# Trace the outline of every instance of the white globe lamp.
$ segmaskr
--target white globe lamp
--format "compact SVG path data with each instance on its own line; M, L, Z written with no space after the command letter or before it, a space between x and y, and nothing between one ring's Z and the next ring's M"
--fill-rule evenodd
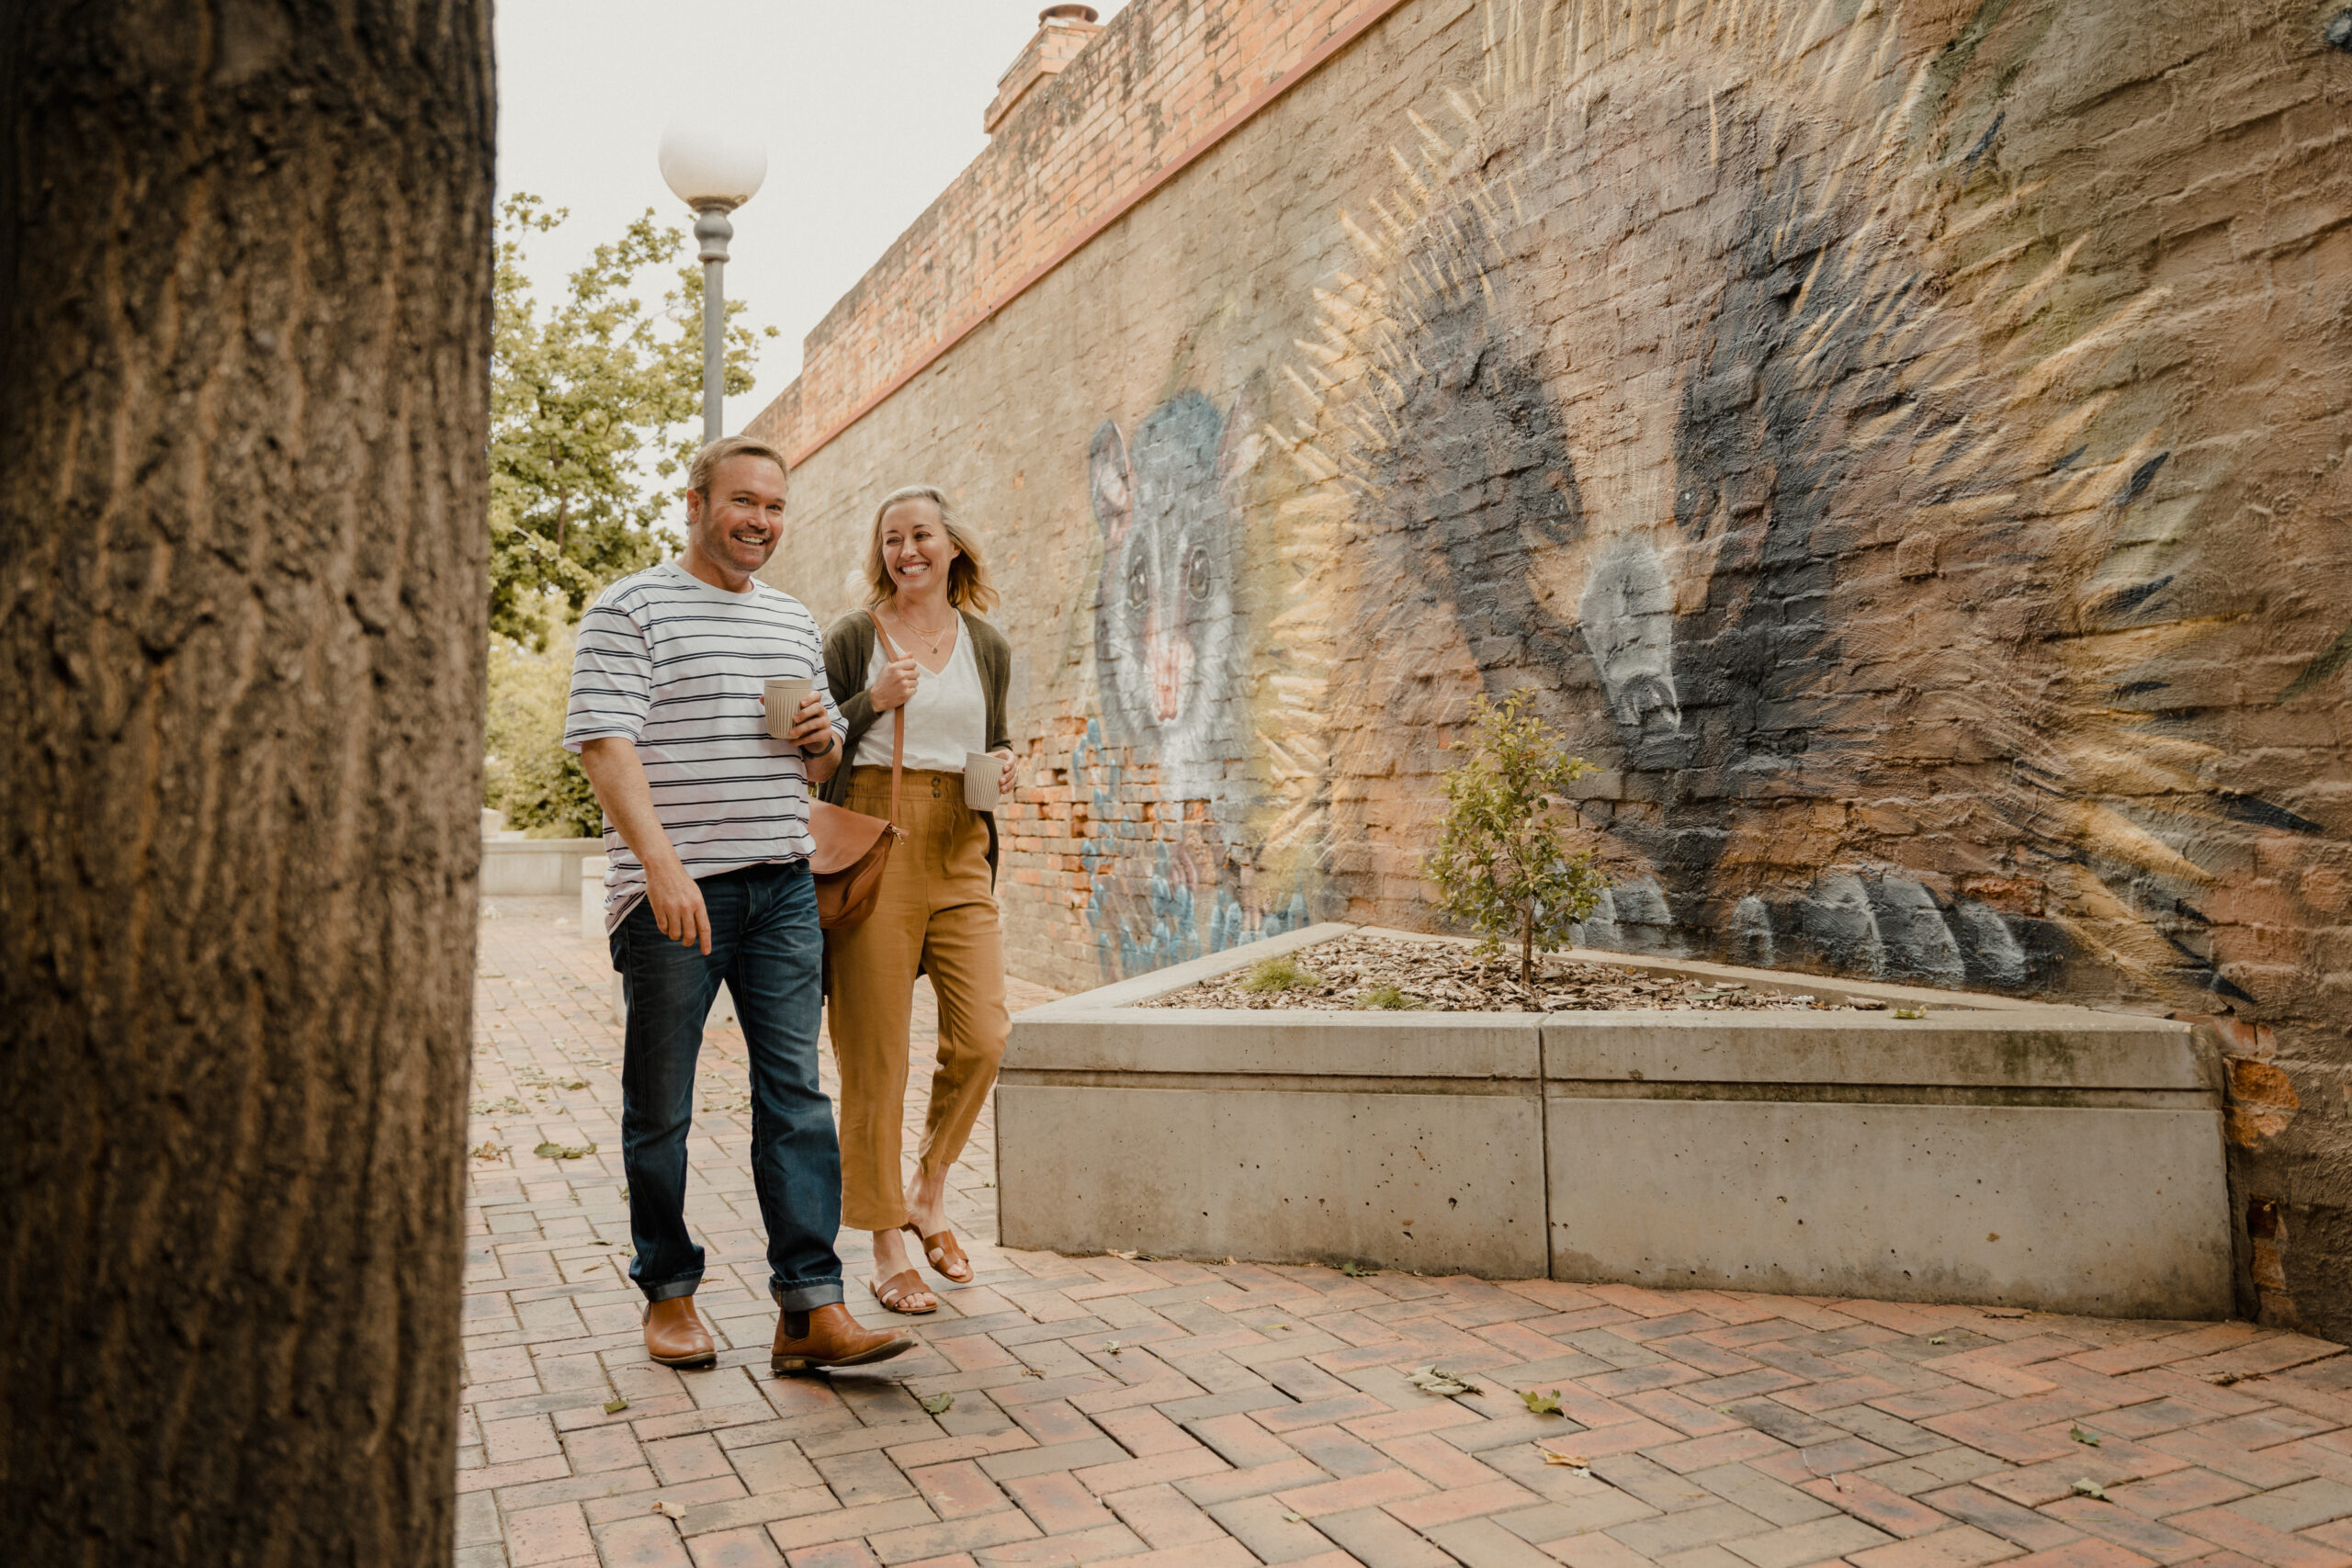
M767 168L767 155L761 142L713 125L674 120L664 131L660 143L659 164L666 184L682 201L698 213L714 208L729 211L747 202L761 188Z

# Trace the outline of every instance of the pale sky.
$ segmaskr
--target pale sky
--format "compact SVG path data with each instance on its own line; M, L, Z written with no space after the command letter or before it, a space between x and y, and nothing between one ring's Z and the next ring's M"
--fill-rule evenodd
M500 195L526 190L572 216L529 253L537 296L546 301L594 244L611 240L649 206L684 231L694 220L663 186L655 160L662 130L673 117L702 111L741 125L766 141L770 171L757 197L736 213L726 292L750 305L741 319L783 333L763 343L755 390L727 403L726 428L735 430L788 385L799 367L802 337L986 145L980 119L1001 76L1034 32L1042 0L503 0L497 7ZM641 290L657 301L670 280L648 275ZM1125 0L1094 0L1106 22Z

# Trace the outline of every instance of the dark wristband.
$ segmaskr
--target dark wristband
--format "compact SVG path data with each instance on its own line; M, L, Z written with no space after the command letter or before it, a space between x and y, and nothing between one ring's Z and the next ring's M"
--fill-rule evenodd
M805 760L812 761L820 760L831 753L838 743L839 737L829 730L826 745L819 750L813 753L807 751L804 748L798 749Z

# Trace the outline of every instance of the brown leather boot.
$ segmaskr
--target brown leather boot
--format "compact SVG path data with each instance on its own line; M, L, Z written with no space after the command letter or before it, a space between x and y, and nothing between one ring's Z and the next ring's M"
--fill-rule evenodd
M695 1313L691 1293L649 1303L643 1319L647 1351L652 1360L669 1367L687 1368L712 1365L716 1359L715 1344Z
M914 1339L883 1331L868 1331L856 1323L844 1304L834 1303L805 1312L786 1311L782 1314L772 1350L772 1370L778 1374L807 1372L820 1368L865 1364L892 1358L914 1347Z

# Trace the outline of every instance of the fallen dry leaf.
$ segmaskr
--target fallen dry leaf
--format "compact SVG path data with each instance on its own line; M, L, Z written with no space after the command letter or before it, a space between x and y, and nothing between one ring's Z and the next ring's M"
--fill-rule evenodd
M1444 1373L1432 1364L1413 1370L1408 1376L1409 1382L1427 1392L1446 1396L1481 1393L1478 1387L1453 1374Z
M603 1405L605 1413L608 1415L616 1414L629 1407L628 1403L624 1397L616 1396Z
M1558 1388L1544 1392L1521 1391L1519 1394L1530 1413L1541 1415L1562 1415Z
M2082 1478L2074 1482L2070 1490L2075 1494L2100 1500L2108 1500L2108 1495L2098 1483L2087 1478Z
M665 1501L658 1501L652 1505L652 1511L674 1521L681 1520L685 1517L686 1510L683 1506Z
M944 1414L952 1407L955 1402L955 1395L951 1393L944 1393L924 1397L920 1400L921 1406L927 1413L934 1416Z

